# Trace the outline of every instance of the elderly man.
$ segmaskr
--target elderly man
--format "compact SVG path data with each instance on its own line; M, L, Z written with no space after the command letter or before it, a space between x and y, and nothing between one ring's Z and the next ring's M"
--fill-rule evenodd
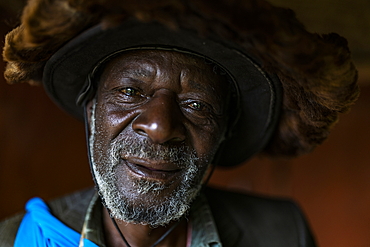
M37 197L27 202L25 215L7 220L0 225L2 246L64 246L314 246L314 241L300 211L294 203L283 200L268 199L211 189L205 186L215 165L235 166L260 151L275 156L295 156L310 151L325 139L339 112L347 110L357 97L356 74L344 39L335 34L320 36L308 33L289 10L274 7L263 1L181 1L177 0L143 1L57 1L31 0L25 9L22 19L22 25L8 34L3 56L8 63L5 77L10 82L42 83L48 93L64 110L85 121L89 147L90 164L96 188L76 193L46 204Z

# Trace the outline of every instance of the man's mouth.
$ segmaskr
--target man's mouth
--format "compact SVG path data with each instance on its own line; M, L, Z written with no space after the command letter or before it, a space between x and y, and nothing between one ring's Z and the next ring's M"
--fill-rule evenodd
M127 159L122 159L123 162L129 169L133 174L139 177L150 179L161 180L170 180L177 176L181 173L182 169L173 163L161 161L148 161L140 159L132 158Z

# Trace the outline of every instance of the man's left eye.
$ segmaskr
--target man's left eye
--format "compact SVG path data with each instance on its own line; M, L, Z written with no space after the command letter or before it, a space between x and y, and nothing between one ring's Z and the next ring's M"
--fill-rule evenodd
M205 104L204 104L201 102L192 102L188 104L189 107L195 110L200 111L205 110L206 108Z
M140 94L139 90L136 89L131 87L125 87L127 88L120 89L120 92L126 95L127 96L141 96L141 92Z

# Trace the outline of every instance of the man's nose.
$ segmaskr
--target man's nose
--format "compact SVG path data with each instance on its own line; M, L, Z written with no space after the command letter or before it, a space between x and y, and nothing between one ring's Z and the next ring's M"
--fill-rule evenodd
M132 123L133 130L140 135L145 135L150 138L153 143L162 144L169 142L180 142L185 140L186 136L186 130L183 122L184 116L176 100L175 94L168 90L163 89L158 91L151 97L150 101L145 104L139 116Z

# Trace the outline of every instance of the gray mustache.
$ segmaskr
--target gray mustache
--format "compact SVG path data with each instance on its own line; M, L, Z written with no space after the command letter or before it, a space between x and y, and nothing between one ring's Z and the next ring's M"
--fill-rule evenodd
M127 136L122 139L116 139L111 143L113 152L120 157L116 158L134 157L143 159L147 159L155 161L164 161L173 163L177 164L181 168L185 168L189 166L189 163L195 163L199 159L196 154L195 150L185 145L176 146L174 145L168 145L152 144L149 140L135 137L127 137Z

